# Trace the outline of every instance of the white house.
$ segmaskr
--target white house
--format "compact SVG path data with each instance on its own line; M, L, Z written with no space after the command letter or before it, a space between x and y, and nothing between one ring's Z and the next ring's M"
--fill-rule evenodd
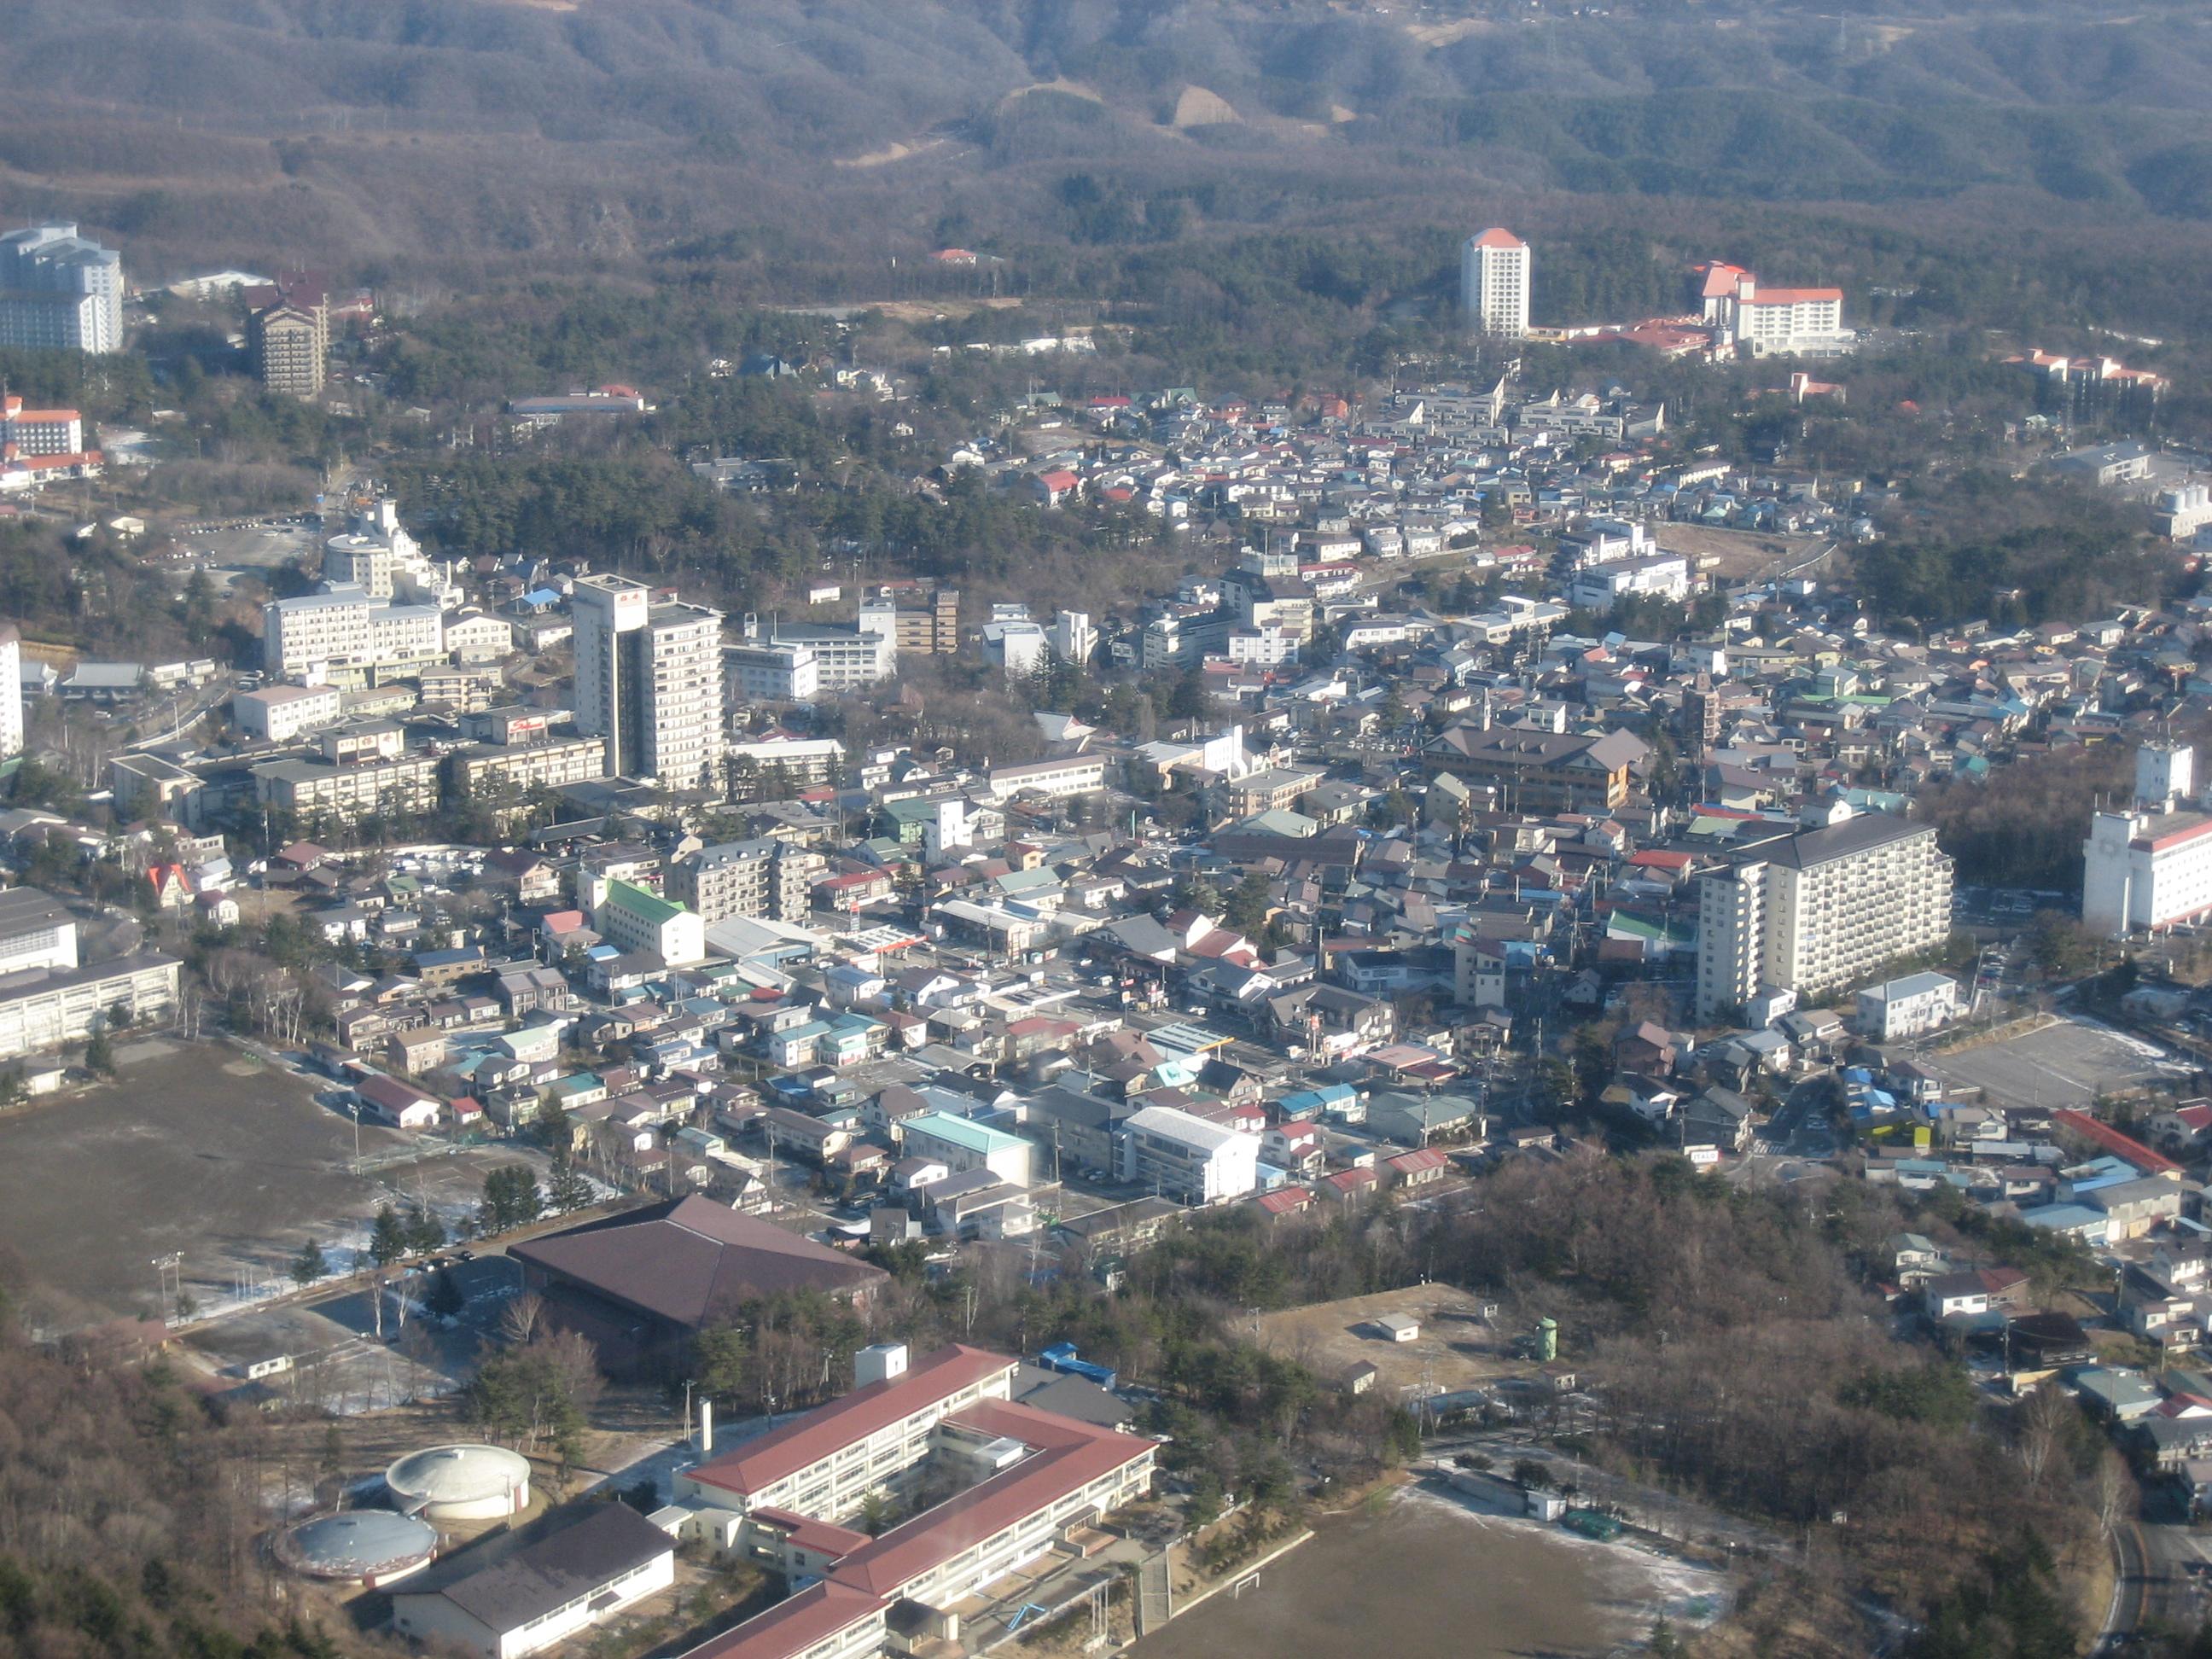
M1861 1035L1880 1043L1898 1041L1936 1030L1958 1017L1958 985L1940 973L1924 972L1908 975L1857 994L1857 1022Z

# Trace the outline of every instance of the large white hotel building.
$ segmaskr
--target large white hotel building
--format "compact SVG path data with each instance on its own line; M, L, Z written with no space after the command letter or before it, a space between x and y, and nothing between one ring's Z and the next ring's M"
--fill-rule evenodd
M2084 850L2083 922L2103 937L2166 928L2212 914L2212 815L2197 809L2193 792L2193 750L2186 746L2148 743L2137 750L2135 799L2130 810L2094 812Z

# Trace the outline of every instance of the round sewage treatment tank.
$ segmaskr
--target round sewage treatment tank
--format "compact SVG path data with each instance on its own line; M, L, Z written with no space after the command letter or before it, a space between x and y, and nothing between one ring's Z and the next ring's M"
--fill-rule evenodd
M512 1450L485 1444L455 1444L427 1449L398 1459L386 1472L385 1480L399 1508L435 1524L503 1519L526 1508L530 1500L528 1462Z
M273 1544L277 1560L292 1571L318 1579L360 1583L369 1588L391 1583L429 1565L439 1545L437 1530L423 1520L388 1510L364 1510L314 1516L278 1534Z

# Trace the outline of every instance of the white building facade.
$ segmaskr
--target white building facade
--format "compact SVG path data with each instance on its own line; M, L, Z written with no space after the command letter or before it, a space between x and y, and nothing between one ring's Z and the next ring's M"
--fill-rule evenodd
M1466 239L1461 254L1461 306L1469 325L1482 334L1512 338L1525 337L1528 329L1531 252L1527 243L1504 228L1493 228Z
M580 578L574 588L577 725L582 732L606 738L606 775L654 780L676 789L714 787L723 741L723 672L720 613L697 605L654 604L646 586L618 575L596 575Z
M1756 845L1736 861L1700 878L1698 1017L1710 1021L1739 1007L1765 989L1794 989L1802 1002L1814 1001L1900 957L1934 949L1948 938L1951 928L1952 863L1937 846L1935 828L1869 813Z
M1958 984L1940 973L1928 972L1905 976L1858 994L1856 1013L1860 1035L1876 1042L1902 1041L1942 1027L1959 1014Z
M1194 1204L1210 1204L1243 1196L1256 1188L1260 1140L1256 1136L1218 1125L1171 1107L1147 1107L1129 1117L1120 1130L1121 1178L1149 1185L1160 1194Z
M27 744L21 672L21 635L14 625L0 623L0 760L21 753Z
M2212 815L2196 809L2192 747L2166 743L2146 743L2136 751L2135 796L2130 810L2094 812L2084 848L2083 922L2103 937L2164 929L2212 914Z
M24 228L0 235L0 346L112 354L124 346L121 304L124 285L119 253L78 236L76 223L57 223Z

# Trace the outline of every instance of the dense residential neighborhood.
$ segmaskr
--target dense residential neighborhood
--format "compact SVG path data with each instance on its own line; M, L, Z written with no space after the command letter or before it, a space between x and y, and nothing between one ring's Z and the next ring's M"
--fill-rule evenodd
M324 456L312 512L93 518L70 544L168 587L199 655L97 660L49 605L0 632L0 1128L21 1161L24 1342L258 1447L243 1528L298 1607L290 1649L340 1617L385 1651L811 1659L1174 1649L1292 1549L1383 1553L1355 1529L1413 1492L1495 1522L1540 1585L1576 1537L1626 1563L1607 1641L1812 1653L1808 1626L1846 1626L1866 1650L1942 1656L2163 1641L2204 1623L2195 1524L2211 1512L2212 793L2206 455L2153 429L2171 382L2118 360L1977 341L1965 416L1880 392L1917 450L1893 466L1815 459L1813 422L1863 404L1895 333L1847 319L1843 288L1780 285L1717 257L1669 271L1677 312L1582 325L1530 320L1550 248L1496 226L1460 245L1455 350L1406 350L1341 392L1147 383L1120 323L967 340L947 320L805 312L817 347L702 356L679 387L617 380L411 408L376 462ZM171 305L237 308L258 397L322 409L385 397L414 348L378 301L320 272L216 272L131 294L112 252L57 224L0 239L51 282L39 327L152 331ZM166 466L158 445L9 396L0 482L46 535L117 466ZM2051 1646L1942 1645L2001 1599L1983 1583L2051 1600ZM684 492L684 527L568 533L657 489ZM678 482L563 495L623 445ZM511 463L559 505L526 535L491 506ZM775 572L737 582L698 550L718 537ZM2019 513L1990 544L1900 539Z

